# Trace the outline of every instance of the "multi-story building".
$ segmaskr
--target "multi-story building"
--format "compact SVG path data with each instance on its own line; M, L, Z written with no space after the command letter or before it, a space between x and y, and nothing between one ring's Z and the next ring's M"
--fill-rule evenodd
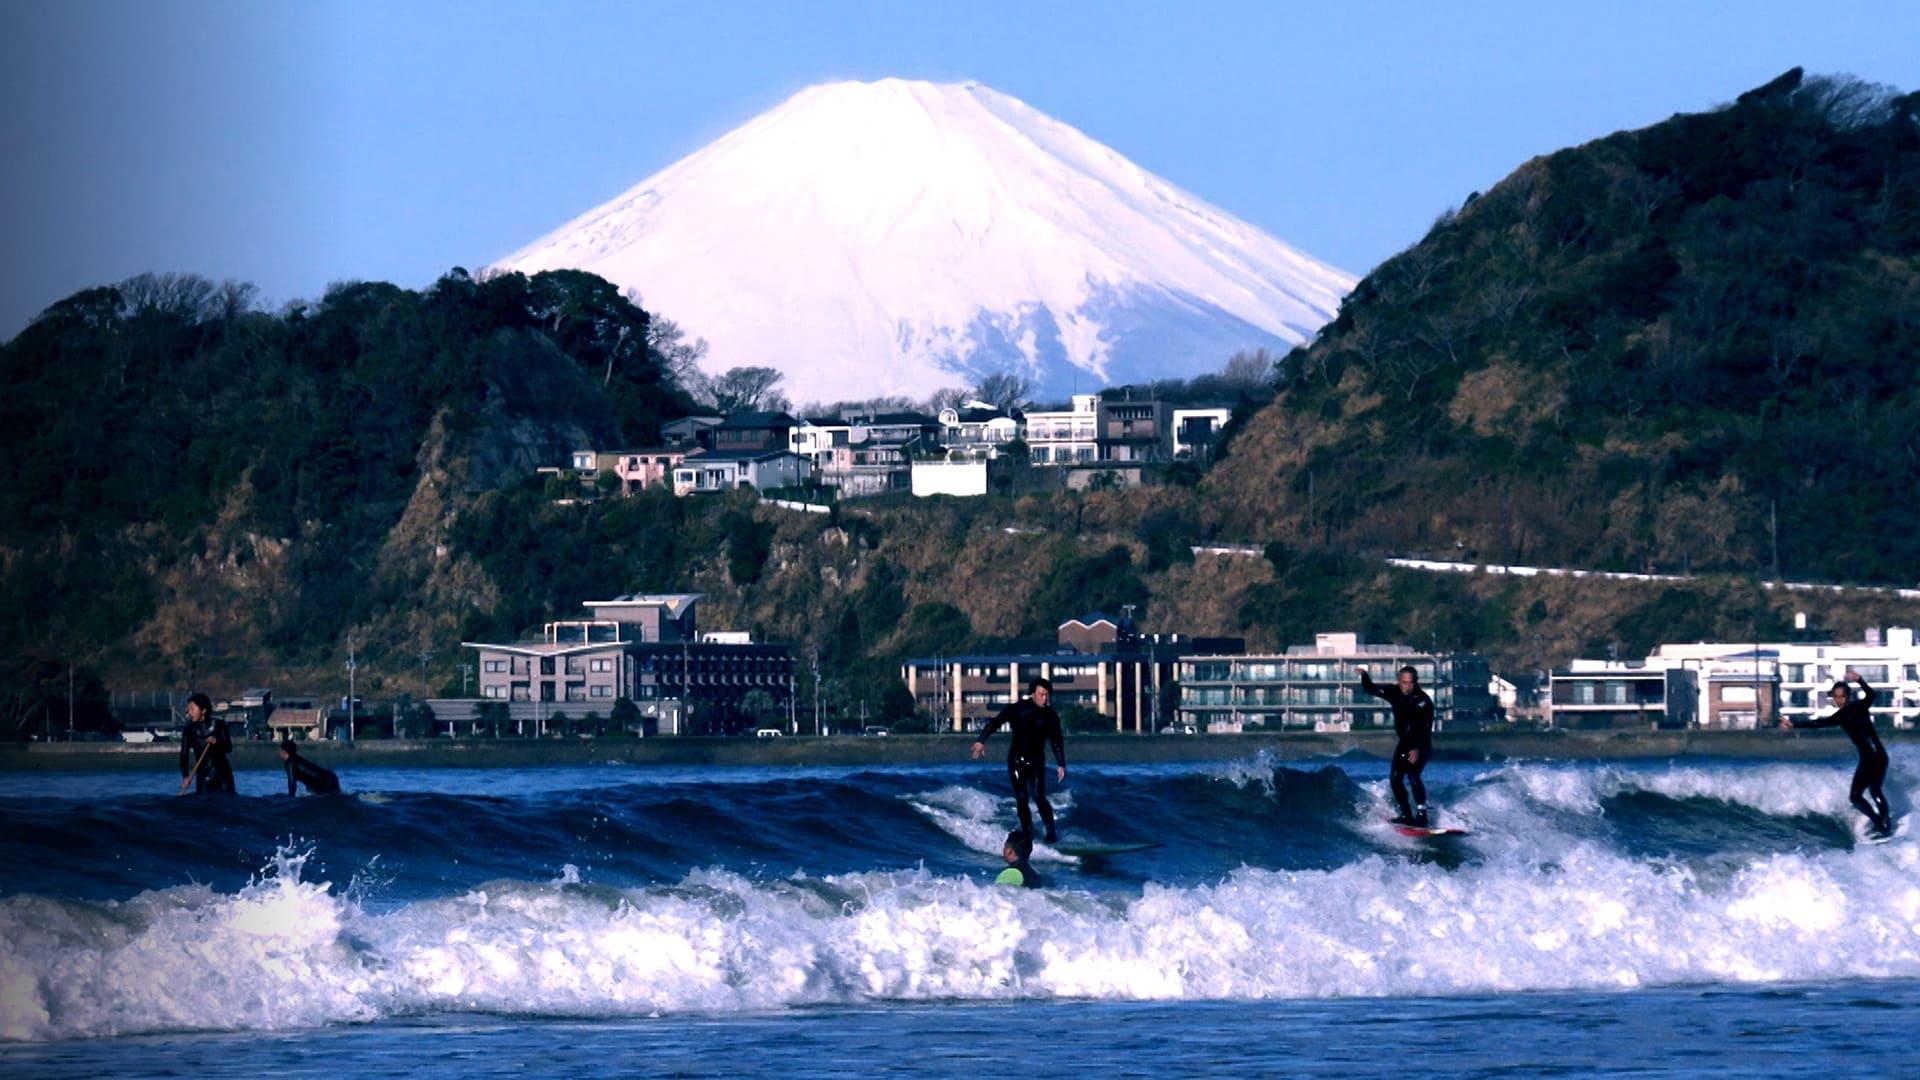
M1177 673L1179 722L1211 732L1231 733L1250 729L1340 731L1392 728L1391 710L1385 702L1360 692L1357 665L1367 665L1377 683L1391 681L1401 666L1412 666L1436 705L1436 728L1477 728L1492 721L1494 714L1488 665L1480 656L1431 654L1401 645L1367 645L1354 633L1319 633L1313 646L1292 646L1283 653L1242 655L1195 655L1180 660Z
M678 463L673 472L674 495L709 494L745 487L763 490L798 486L805 483L811 475L812 466L809 461L781 447L772 449L704 450L689 454Z
M1195 652L1236 651L1245 646L1240 639L1197 639L1178 634L1142 635L1133 632L1129 621L1096 614L1061 623L1051 651L1044 641L1000 652L910 659L902 665L902 675L921 713L935 718L937 725L955 731L977 731L1002 708L1021 697L1034 678L1048 678L1053 685L1052 704L1059 711L1082 707L1107 719L1115 732L1151 734L1174 725L1173 694L1176 665Z
M1755 721L1765 727L1781 718L1804 720L1830 711L1825 692L1851 668L1879 693L1873 713L1877 721L1901 728L1920 727L1920 646L1911 627L1869 628L1861 642L1803 640L1741 644L1662 644L1647 662L1692 667L1717 664L1735 672L1747 667L1760 673L1748 681L1762 687L1755 695L1768 707ZM1802 615L1796 637L1808 637Z
M1081 394L1072 396L1070 405L1063 409L1027 410L1024 415L1024 437L1030 449L1030 461L1036 466L1060 466L1094 462L1099 457L1099 394Z
M1158 462L1168 460L1172 454L1171 405L1157 401L1123 400L1102 400L1099 409L1098 438L1101 460L1130 462Z
M786 645L703 638L695 630L695 609L700 594L630 595L586 603L588 618L547 623L537 640L508 643L465 642L478 656L480 700L507 703L515 719L545 719L563 710L576 718L589 710L606 715L622 697L641 706L642 715L661 702L678 702L680 707L670 712L684 728L706 733L726 733L749 724L747 697L757 691L765 695L761 704L784 716L790 711L794 688L792 653Z

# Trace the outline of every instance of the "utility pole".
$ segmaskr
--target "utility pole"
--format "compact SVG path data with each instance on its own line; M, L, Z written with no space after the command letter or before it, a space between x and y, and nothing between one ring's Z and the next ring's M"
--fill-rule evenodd
M348 722L347 729L348 741L352 742L355 738L354 730L357 706L356 693L356 673L357 669L356 644L350 636L347 643L349 655L345 667L349 677L349 693L347 701Z
M810 651L811 668L814 684L814 733L817 737L821 735L821 680L819 666L818 647L813 647Z
M70 661L68 667L68 720L68 742L73 741L75 728L74 719L74 668Z
M461 664L462 680L462 698L469 696L471 683L474 673L474 668L472 664Z
M429 646L423 646L419 654L419 658L421 666L423 692L430 689L427 685L427 669L435 654L434 650Z

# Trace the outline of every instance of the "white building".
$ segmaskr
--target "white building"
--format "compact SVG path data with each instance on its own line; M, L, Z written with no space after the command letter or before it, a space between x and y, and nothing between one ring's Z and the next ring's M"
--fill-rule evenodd
M911 466L911 482L913 495L921 497L940 495L968 497L986 495L989 489L989 462L983 459L962 461L914 461Z
M1030 459L1033 464L1047 466L1094 462L1098 457L1098 415L1100 398L1098 394L1073 395L1069 408L1062 410L1028 411L1024 417L1024 437L1030 448Z
M811 474L811 462L786 449L754 450L704 451L688 455L674 470L674 491L677 496L719 492L741 487L749 487L764 490L802 485Z
M1662 661L1691 668L1717 663L1735 669L1752 664L1756 651L1762 667L1777 667L1778 714L1792 720L1803 720L1832 711L1824 695L1851 668L1879 693L1873 712L1877 720L1903 728L1920 727L1920 647L1911 628L1868 629L1865 640L1857 642L1801 642L1742 644L1693 643L1661 645L1648 662ZM1803 631L1805 626L1803 616L1798 620Z

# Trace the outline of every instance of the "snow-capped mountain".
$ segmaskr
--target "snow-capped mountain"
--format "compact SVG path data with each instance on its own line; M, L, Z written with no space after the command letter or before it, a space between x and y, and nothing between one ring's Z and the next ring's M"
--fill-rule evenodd
M1237 349L1300 343L1330 319L1355 280L1147 172L1080 132L986 86L890 80L816 85L495 265L507 270L583 269L640 292L645 305L709 341L708 370L763 364L785 372L785 390L797 400L836 400L900 393L918 397L998 369L1025 373L1045 395L1216 370Z

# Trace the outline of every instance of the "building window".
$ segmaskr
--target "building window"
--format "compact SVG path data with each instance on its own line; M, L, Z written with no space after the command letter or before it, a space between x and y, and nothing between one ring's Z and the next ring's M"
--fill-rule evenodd
M574 702L586 700L585 686L576 684L571 684L566 687L566 692L565 696L567 701Z
M483 662L483 671L487 673L506 673L508 669L508 662L504 660L487 660Z
M595 685L590 688L590 695L595 698L608 698L612 696L612 687L605 685Z
M1870 684L1884 684L1887 680L1888 665L1880 664L1854 664L1853 668L1860 677Z
M539 663L541 675L551 675L555 674L555 663L553 657L541 657Z
M502 686L488 686L483 689L483 695L488 698L497 699L504 699L507 695L507 688Z
M1591 683L1584 682L1573 685L1573 696L1572 700L1574 704L1595 704L1595 686Z
M613 671L613 661L609 658L597 658L590 661L590 671L597 673L606 673Z

